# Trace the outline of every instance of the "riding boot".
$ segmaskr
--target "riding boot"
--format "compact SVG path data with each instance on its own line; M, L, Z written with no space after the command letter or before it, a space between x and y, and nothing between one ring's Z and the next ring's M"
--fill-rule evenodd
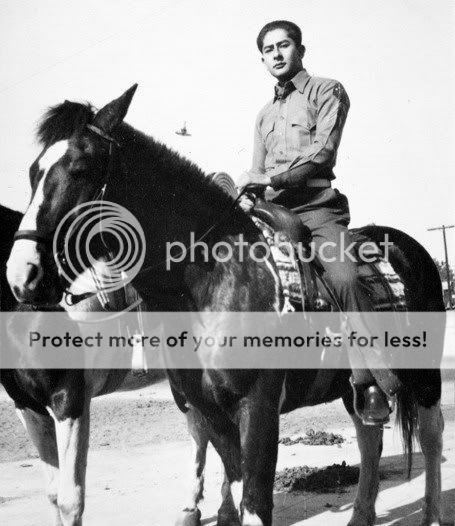
M371 349L362 352L357 348L351 348L348 353L352 369L351 383L353 387L354 395L354 407L357 415L361 418L364 425L382 425L390 421L389 416L391 411L387 397L393 397L401 389L402 384L394 371L387 367L379 349Z
M362 421L363 425L374 426L381 426L389 422L391 410L386 396L382 390L375 384L363 384L359 385L354 383L351 377L351 383L353 388L354 398L354 408L357 415Z

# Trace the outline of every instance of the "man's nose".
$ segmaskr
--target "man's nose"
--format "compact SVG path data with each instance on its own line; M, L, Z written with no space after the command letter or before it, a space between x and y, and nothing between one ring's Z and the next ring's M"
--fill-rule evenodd
M278 49L274 50L274 59L281 59L283 58L282 55L281 51L277 48Z

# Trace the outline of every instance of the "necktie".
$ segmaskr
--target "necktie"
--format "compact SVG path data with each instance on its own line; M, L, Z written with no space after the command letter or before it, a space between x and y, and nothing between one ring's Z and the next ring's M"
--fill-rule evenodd
M275 101L278 100L285 100L290 93L296 89L295 86L292 81L288 81L283 85L285 86L276 85L275 88Z

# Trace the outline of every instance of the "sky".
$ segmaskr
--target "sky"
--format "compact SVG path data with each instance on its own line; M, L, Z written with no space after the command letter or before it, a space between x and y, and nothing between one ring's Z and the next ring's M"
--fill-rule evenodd
M34 139L35 124L48 106L68 100L89 101L100 108L136 82L140 84L125 121L189 157L208 172L225 171L235 178L251 165L254 120L259 110L273 95L274 79L267 74L255 44L256 35L264 24L273 19L289 19L301 25L306 52L304 64L310 74L340 80L349 94L351 106L338 155L335 186L350 198L352 227L373 223L401 228L422 243L436 259L444 256L441 232L427 232L427 228L455 224L455 30L455 2L451 0L299 0L295 1L243 0L153 0L41 1L0 0L0 138L1 203L25 211L29 197L28 168L40 151ZM455 267L455 228L447 232L450 259ZM174 133L186 121L191 137L181 137Z

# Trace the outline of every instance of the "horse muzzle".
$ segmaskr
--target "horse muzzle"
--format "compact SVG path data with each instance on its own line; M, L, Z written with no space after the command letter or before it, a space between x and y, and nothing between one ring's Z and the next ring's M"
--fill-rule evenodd
M7 279L12 291L18 302L33 304L38 306L47 305L56 305L61 301L63 293L63 289L60 283L57 272L52 269L50 262L46 265L43 260L43 254L39 253L36 246L36 242L29 240L19 240L14 245L9 259L7 265Z

